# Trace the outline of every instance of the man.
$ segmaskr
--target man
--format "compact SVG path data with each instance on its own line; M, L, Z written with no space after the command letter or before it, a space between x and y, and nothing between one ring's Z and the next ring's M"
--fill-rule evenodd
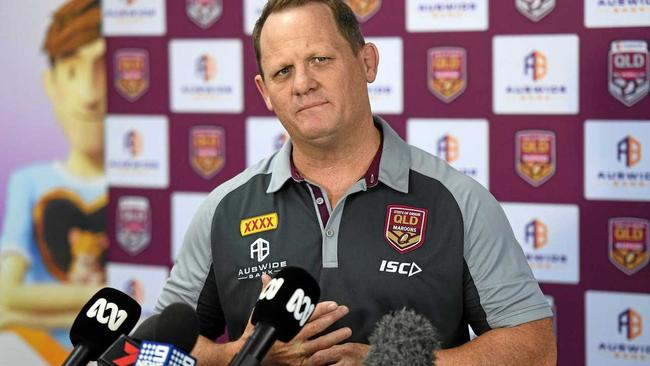
M80 309L95 292L103 286L105 254L108 243L105 232L106 187L103 166L103 121L106 110L106 73L104 61L105 42L100 35L100 8L98 0L71 0L62 5L54 15L43 46L50 61L50 67L43 76L44 88L53 105L56 116L70 145L67 161L35 163L15 171L9 181L8 200L0 245L0 328L18 326L45 328L61 345L70 346L68 330ZM57 347L57 342L40 348L50 350ZM27 336L31 342L46 337Z
M556 355L549 310L497 201L477 183L432 156L405 144L384 120L372 116L366 86L376 78L378 59L376 46L364 42L352 11L339 0L269 0L253 32L260 73L254 80L268 108L278 116L291 138L277 153L215 189L196 214L187 233L184 246L158 304L158 310L177 300L194 304L201 319L201 335L193 352L202 364L225 364L239 350L253 329L247 320L260 290L259 274L287 264L305 268L320 282L323 300L301 332L289 343L276 342L265 359L266 364L324 365L328 364L359 365L368 351L368 337L377 321L389 311L407 307L429 318L439 331L444 350L436 352L437 365L552 365ZM220 345L211 342L227 326L231 342ZM468 323L481 336L468 343Z

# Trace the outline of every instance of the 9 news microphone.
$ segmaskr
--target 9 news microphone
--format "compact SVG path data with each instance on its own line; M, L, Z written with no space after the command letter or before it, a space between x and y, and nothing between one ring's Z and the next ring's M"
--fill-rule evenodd
M140 316L141 307L135 300L118 290L107 287L100 290L86 303L77 316L70 331L70 339L75 348L61 366L74 366L85 365L90 361L95 361L120 335L128 333L134 328Z
M362 362L366 366L435 366L435 358L434 351L440 348L439 336L429 320L411 310L404 309L384 315L376 325L375 329L369 338L370 350Z
M287 342L294 338L305 324L313 312L320 298L320 288L315 279L305 270L295 267L286 267L275 276L261 293L252 314L251 321L255 326L254 330L240 351L232 360L229 365L234 366L248 366L259 365L266 354L276 340Z
M123 335L99 358L98 364L104 366L128 366L141 364L158 365L170 365L169 356L176 354L175 358L185 365L193 365L196 361L189 354L194 346L199 334L199 322L193 307L183 303L175 303L170 305L159 314L153 315L142 322L130 337Z

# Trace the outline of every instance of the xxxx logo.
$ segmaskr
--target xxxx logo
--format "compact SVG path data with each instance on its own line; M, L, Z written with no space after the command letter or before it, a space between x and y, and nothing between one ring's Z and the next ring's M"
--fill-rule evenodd
M278 225L278 217L277 213L273 212L273 213L263 215L250 218L244 219L240 221L240 232L242 237L261 232L277 229Z

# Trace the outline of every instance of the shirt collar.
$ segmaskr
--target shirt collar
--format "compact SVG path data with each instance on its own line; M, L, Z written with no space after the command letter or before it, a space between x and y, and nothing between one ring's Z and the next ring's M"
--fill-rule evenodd
M394 190L404 193L408 193L410 162L410 154L408 146L390 126L381 117L373 116L374 123L382 130L382 140L380 146L364 177L368 189L377 185L380 181ZM266 193L275 193L290 179L299 182L304 180L295 168L291 156L292 145L290 137L272 159L272 176Z

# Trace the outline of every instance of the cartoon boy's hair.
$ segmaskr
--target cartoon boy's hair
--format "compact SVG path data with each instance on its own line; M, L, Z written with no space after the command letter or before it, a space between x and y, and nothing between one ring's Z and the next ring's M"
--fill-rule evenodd
M50 25L47 32L43 46L43 50L48 54L51 65L54 65L57 59L72 55L81 47L92 42L101 37L101 19L100 0L70 0L62 5L54 14Z

